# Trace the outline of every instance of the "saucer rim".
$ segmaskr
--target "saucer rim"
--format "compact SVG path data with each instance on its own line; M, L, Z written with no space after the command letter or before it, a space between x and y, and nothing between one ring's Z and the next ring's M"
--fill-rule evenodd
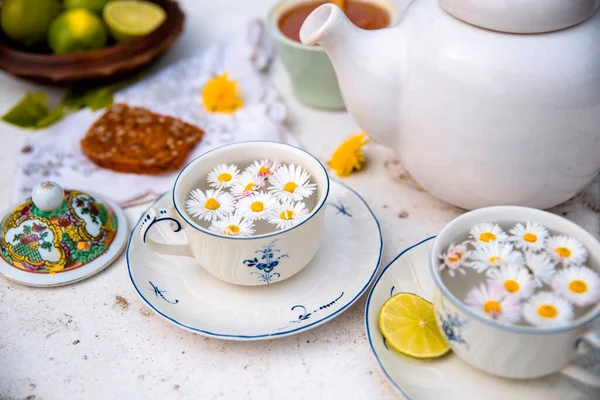
M387 379L406 399L410 400L412 399L388 373L374 347L371 337L371 331L369 328L369 312L371 300L375 290L380 280L388 269L400 258L406 253L415 248L431 240L435 239L438 235L434 235L423 240L407 248L401 252L387 265L383 269L375 281L368 295L365 307L365 315L364 319L367 338L371 351Z
M142 213L140 218L135 224L132 230L127 244L126 259L129 277L132 284L139 296L152 311L164 318L172 324L191 332L205 336L223 340L249 341L274 339L292 335L312 329L333 319L345 311L355 303L359 298L363 296L375 279L380 265L383 252L383 240L380 223L368 204L356 191L347 185L334 179L330 179L330 183L333 182L348 190L361 200L366 207L375 222L379 238L379 253L371 275L366 283L356 294L351 300L335 312L304 326L298 328L280 332L255 335L239 335L216 333L186 325L165 314L153 306L142 294L135 282L132 275L131 270L130 254L131 242L142 219L148 210L172 192L172 190L168 191L160 196L150 205L146 211Z

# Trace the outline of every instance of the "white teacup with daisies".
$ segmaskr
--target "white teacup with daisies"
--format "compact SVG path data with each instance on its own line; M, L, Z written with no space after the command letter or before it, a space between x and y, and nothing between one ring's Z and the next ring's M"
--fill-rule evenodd
M186 210L190 216L196 219L199 224L218 234L228 236L247 237L269 233L290 228L303 222L310 214L316 203L316 184L311 182L311 174L300 165L283 163L275 159L259 159L244 166L233 164L220 164L213 167L197 188L192 190L186 203Z
M449 223L435 240L431 255L431 269L435 285L434 306L438 323L454 351L471 364L497 375L513 378L532 378L556 372L569 363L575 354L574 344L586 342L593 347L598 345L593 331L581 337L582 328L590 330L592 321L600 315L600 243L590 234L570 221L548 212L522 207L505 206L484 208L466 213ZM497 354L519 354L518 359L508 358Z

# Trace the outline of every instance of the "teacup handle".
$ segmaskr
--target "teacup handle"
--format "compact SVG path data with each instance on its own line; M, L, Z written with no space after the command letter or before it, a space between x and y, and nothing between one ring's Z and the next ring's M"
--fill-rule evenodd
M157 223L162 222L169 222L174 233L180 232L183 226L183 222L173 207L165 208L157 208L151 207L143 217L140 226L140 235L142 242L154 252L159 254L181 256L194 258L194 256L190 250L188 244L180 245L159 243L151 239L147 236L149 230Z
M588 386L596 388L600 388L600 330L592 330L578 338L575 344L576 349L589 354L590 360L590 365L584 366L574 364L576 363L571 363L561 370L561 373L571 378L581 382Z

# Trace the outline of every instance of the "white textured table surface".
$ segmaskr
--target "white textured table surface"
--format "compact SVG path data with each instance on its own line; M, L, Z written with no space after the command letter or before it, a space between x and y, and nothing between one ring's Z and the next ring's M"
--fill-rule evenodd
M125 260L122 256L115 264L91 279L63 288L37 289L23 287L0 278L0 399L104 399L123 398L134 399L183 398L206 399L291 399L318 398L363 399L396 398L396 394L380 371L367 342L364 326L364 297L336 319L311 331L287 338L257 342L232 342L210 339L181 330L156 316L140 300L129 280ZM462 211L437 200L419 189L404 172L392 152L375 144L366 147L368 163L364 171L345 181L365 198L380 221L385 245L382 267L404 248L434 234ZM205 47L252 17L263 17L275 0L226 0L210 2L181 1L187 16L185 33L157 68ZM271 68L271 76L289 105L289 126L302 145L325 162L341 139L359 130L347 114L315 111L294 101L283 66L277 60ZM3 150L0 154L0 208L10 207L17 157L25 135L36 135L0 123L0 140ZM27 91L41 88L0 73L0 115ZM564 208L570 217L583 222L598 235L598 215L585 206L571 205ZM135 224L144 206L127 210L130 223Z

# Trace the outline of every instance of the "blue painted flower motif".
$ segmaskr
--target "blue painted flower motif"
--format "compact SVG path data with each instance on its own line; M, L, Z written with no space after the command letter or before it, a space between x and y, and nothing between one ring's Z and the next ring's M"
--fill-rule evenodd
M275 247L276 239L271 242L260 250L256 251L260 258L256 257L242 261L247 267L256 268L261 272L251 272L251 274L255 274L259 276L259 280L268 284L270 284L273 279L280 277L280 273L276 272L271 272L279 265L281 258L289 258L287 254L276 255L281 251Z
M332 306L340 300L343 297L344 293L343 291L337 298L333 300L326 304L324 304L313 310L308 312L307 308L303 305L295 305L291 308L291 312L297 309L301 310L301 314L298 315L297 319L292 321L287 325L283 327L278 329L279 330L285 329L294 324L297 324L309 319L312 315L328 308Z
M442 299L441 307L444 311L442 313L438 312L438 316L442 323L442 331L446 339L449 343L453 342L464 345L468 350L469 346L468 343L463 339L462 334L462 328L466 326L468 321L465 319L460 319L457 313L450 313L445 307Z
M169 303L173 304L177 304L179 301L180 300L176 299L173 301L167 299L163 294L167 292L163 290L164 291L159 290L157 286L155 285L150 281L149 282L152 287L148 289L152 291L153 291L156 297L158 298L159 296L164 300Z
M349 217L352 218L352 216L349 212L349 208L348 208L342 203L341 202L338 204L331 202L326 204L337 209L338 212L335 214L341 214Z

